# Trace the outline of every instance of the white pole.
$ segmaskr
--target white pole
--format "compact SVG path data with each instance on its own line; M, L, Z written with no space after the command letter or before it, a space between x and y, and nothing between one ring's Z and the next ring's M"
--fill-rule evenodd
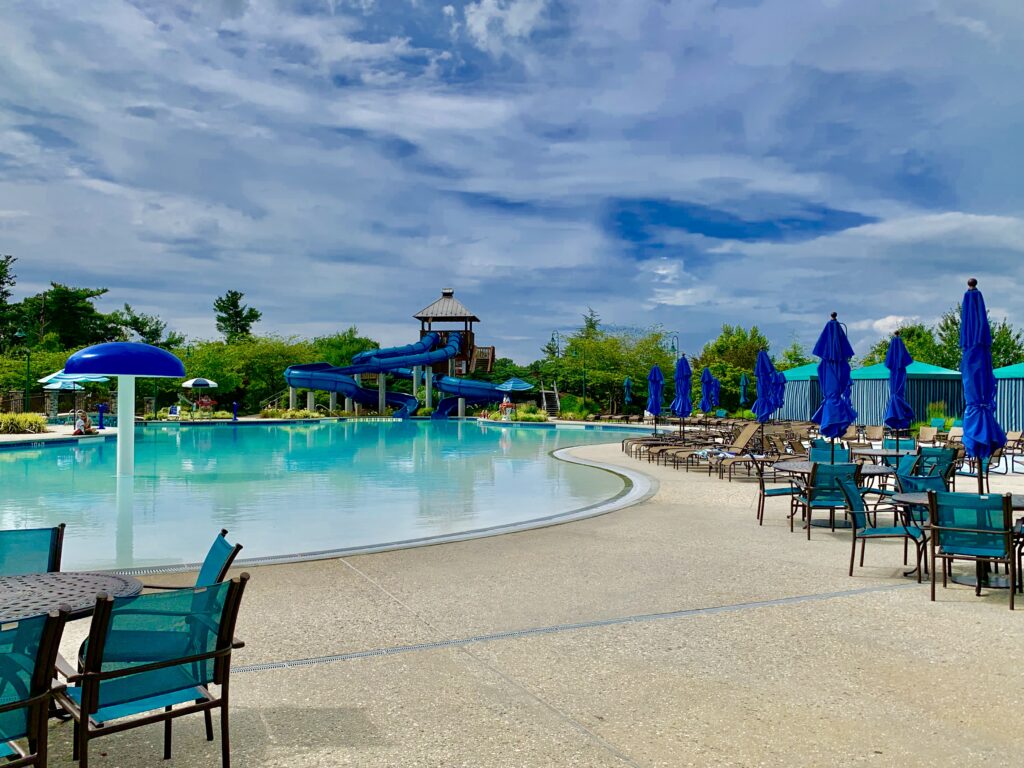
M382 370L382 372L378 373L378 415L384 415L386 408L386 377Z
M329 409L332 413L337 410L337 391L331 391L329 397Z
M412 396L417 398L421 367L417 365L412 367L412 373L413 377L412 382Z
M306 409L310 411L315 411L315 393L312 389L307 392L306 405Z
M425 407L433 407L433 372L431 368L426 368L425 389Z
M117 477L133 476L134 467L135 417L135 376L118 375L117 424L118 431L117 438Z
M295 387L289 387L289 409L292 410L296 409L297 391Z
M346 397L344 403L344 408L345 412L349 413L353 413L353 401L351 397Z
M462 419L466 417L466 400L463 396L458 399L458 418Z
M361 374L355 374L353 378L354 378L356 385L361 388L362 386L362 378ZM356 402L354 406L354 411L356 416L360 416L361 408L360 403Z

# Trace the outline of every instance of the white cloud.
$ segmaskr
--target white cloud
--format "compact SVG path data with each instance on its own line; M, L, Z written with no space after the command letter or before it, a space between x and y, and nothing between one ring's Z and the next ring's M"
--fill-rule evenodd
M479 48L495 55L501 54L509 41L521 40L527 37L540 25L548 0L479 0L465 6L464 11L466 29L470 37Z

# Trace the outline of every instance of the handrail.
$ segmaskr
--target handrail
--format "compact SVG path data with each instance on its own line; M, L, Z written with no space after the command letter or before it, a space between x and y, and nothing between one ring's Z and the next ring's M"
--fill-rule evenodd
M286 388L263 400L259 403L260 411L268 407L273 403L276 405L280 400L288 394L289 390L290 389Z

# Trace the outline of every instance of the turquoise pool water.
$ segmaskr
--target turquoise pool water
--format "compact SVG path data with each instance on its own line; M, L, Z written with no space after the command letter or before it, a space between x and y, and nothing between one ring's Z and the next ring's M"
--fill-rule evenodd
M0 528L33 527L67 523L64 569L151 567L194 562L201 559L218 529L229 528L231 540L244 543L243 558L257 558L396 543L512 524L585 507L615 496L626 486L621 477L599 469L570 464L550 457L550 451L573 445L619 441L623 433L612 431L502 427L469 422L406 421L393 423L351 422L230 426L146 426L137 429L135 478L118 489L115 442L99 441L0 451Z

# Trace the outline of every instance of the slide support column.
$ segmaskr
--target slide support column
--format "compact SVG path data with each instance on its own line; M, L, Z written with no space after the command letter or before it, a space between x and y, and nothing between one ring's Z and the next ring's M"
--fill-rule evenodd
M432 408L433 406L433 374L432 369L428 368L426 371L426 376L424 385L425 389L425 407Z

